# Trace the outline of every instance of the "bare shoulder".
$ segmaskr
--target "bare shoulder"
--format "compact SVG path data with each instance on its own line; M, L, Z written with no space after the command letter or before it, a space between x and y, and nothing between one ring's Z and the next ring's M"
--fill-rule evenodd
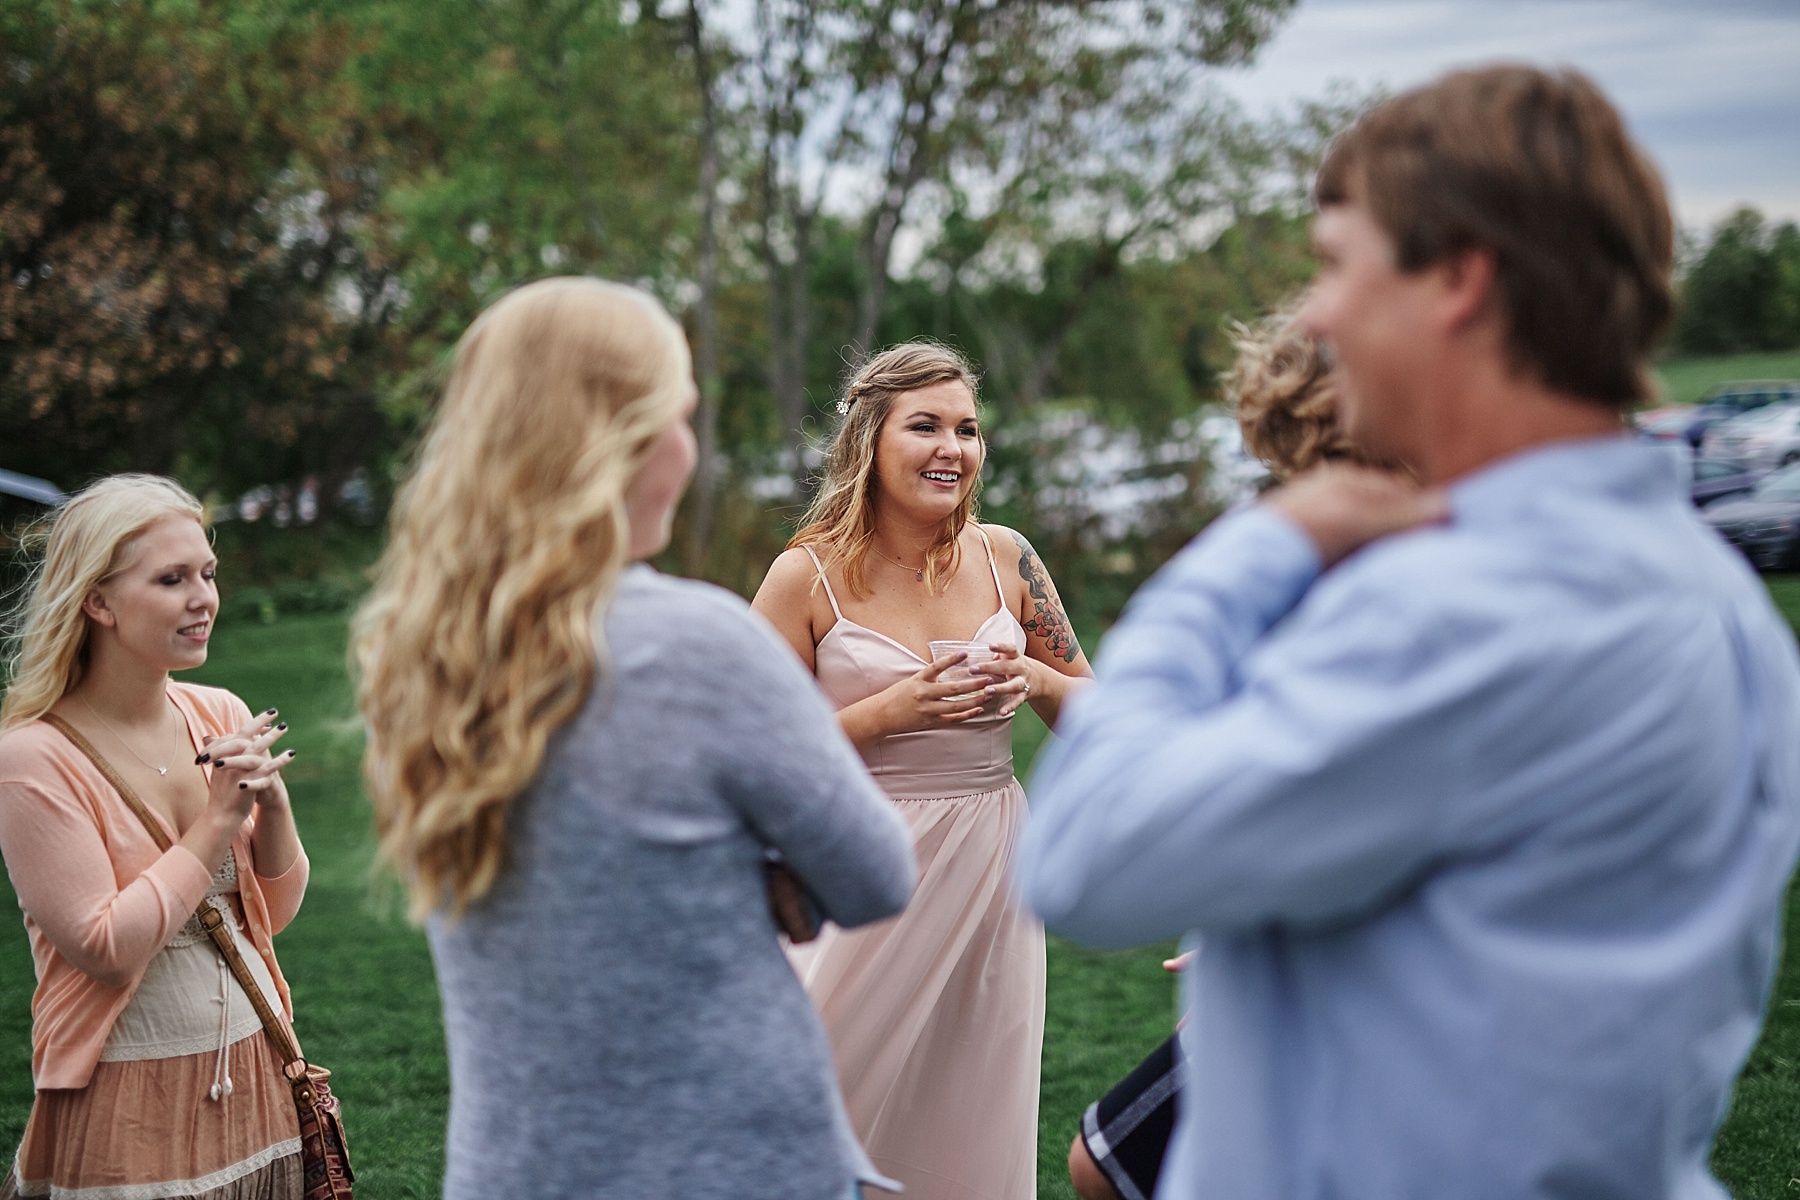
M752 602L752 608L771 624L792 647L810 671L813 667L813 652L817 640L813 608L813 585L819 574L805 548L795 547L784 551L772 562Z
M982 523L978 526L994 546L997 557L1011 556L1017 557L1022 550L1030 546L1024 535L1004 525L989 523Z
M812 622L812 603L818 572L810 555L801 547L795 547L784 551L772 562L752 602L752 607L794 639L800 627L810 630Z
M1022 533L1003 525L983 523L979 526L993 549L994 557L1009 594L1019 601L1025 594L1025 585L1031 577L1033 563L1040 560L1029 541Z
M1000 571L1016 599L1021 624L1028 636L1031 654L1067 672L1085 672L1085 660L1054 584L1041 558L1023 534L1003 526L984 526L983 530L996 546L996 562L1002 561L1000 545L1009 545L1005 560L1011 563L1013 571Z
M996 560L1002 566L1020 566L1026 559L1036 555L1029 542L1022 533L1003 525L982 523L979 527L988 539L993 548Z
M803 547L792 547L779 554L771 564L757 593L758 600L764 597L789 599L808 593L818 573L811 557Z

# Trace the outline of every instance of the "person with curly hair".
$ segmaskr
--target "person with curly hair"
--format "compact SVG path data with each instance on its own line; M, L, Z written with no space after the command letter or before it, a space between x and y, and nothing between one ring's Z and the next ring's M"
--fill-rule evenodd
M1337 395L1325 349L1297 323L1297 306L1290 304L1265 318L1233 326L1234 361L1223 378L1223 393L1235 412L1246 450L1265 465L1276 486L1325 461L1367 462L1371 459L1345 436L1338 421ZM1067 1170L1080 1200L1144 1200L1154 1194L1177 1117L1182 1056L1178 1035L1171 1035L1107 1093L1087 1107L1069 1151ZM1188 960L1186 954L1163 965L1177 971Z
M1330 460L1371 461L1344 434L1338 421L1338 400L1325 348L1298 324L1296 306L1291 305L1256 322L1234 324L1232 341L1236 357L1222 380L1225 400L1234 409L1246 450L1265 464L1274 483L1284 482L1321 462Z

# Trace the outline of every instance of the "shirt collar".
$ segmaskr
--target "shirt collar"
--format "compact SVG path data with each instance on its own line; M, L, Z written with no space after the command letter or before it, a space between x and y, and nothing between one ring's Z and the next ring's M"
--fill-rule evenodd
M1504 515L1553 492L1644 503L1677 498L1684 494L1683 465L1669 447L1645 444L1626 434L1551 442L1513 454L1464 477L1449 487L1452 508L1459 519Z

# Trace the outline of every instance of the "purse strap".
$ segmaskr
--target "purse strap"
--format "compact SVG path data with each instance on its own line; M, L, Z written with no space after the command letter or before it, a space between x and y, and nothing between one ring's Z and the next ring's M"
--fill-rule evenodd
M301 1064L303 1076L306 1061L290 1032L275 1013L236 946L231 931L219 909L203 901L194 914L252 1004L267 1036L282 1059L285 1072L291 1080L296 1077L290 1068L296 1063ZM47 712L39 718L55 728L91 761L136 815L159 848L166 853L174 845L161 823L132 788L85 736L63 718Z

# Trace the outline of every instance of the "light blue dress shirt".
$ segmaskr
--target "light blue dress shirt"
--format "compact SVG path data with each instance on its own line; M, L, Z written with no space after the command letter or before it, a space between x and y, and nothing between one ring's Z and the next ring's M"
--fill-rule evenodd
M1144 588L1102 647L1098 685L1072 703L1034 782L1034 816L1019 850L1022 889L1053 931L1110 948L1198 933L1199 955L1185 977L1187 1076L1159 1200L1418 1200L1555 1198L1721 1200L1706 1159L1734 1080L1756 1037L1779 954L1781 897L1800 841L1800 676L1793 639L1752 572L1691 514L1679 465L1660 448L1607 439L1550 445L1495 464L1453 486L1451 523L1375 542L1326 573L1301 530L1263 505L1221 519Z

